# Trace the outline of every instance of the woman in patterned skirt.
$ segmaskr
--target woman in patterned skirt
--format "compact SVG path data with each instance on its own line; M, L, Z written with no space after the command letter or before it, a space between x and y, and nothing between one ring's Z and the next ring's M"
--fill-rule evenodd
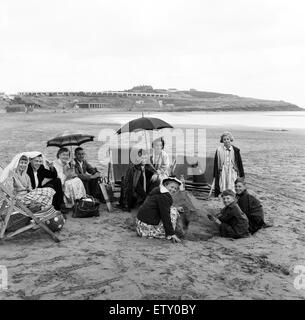
M157 238L161 239L166 238L174 243L177 243L181 241L175 234L176 225L179 214L177 208L173 207L173 202L172 195L178 191L181 184L179 180L173 177L169 177L164 179L161 185L152 190L139 210L136 221L137 228L136 226L137 233L140 237Z

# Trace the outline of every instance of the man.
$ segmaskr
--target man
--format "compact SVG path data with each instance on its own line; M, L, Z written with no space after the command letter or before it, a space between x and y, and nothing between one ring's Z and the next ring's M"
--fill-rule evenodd
M52 203L55 209L59 211L62 209L63 199L63 193L61 181L57 176L57 172L52 163L48 163L50 169L46 169L43 164L43 159L41 154L36 157L30 159L30 163L28 167L27 172L30 178L32 187L32 189L49 187L55 190L55 194L53 197L53 201Z
M131 209L142 204L144 201L151 188L150 185L151 178L154 172L151 164L147 164L148 156L141 148L138 152L136 162L130 164L126 172L125 177L122 178L121 195L119 203L119 207L126 211L131 211Z
M103 201L104 200L99 184L99 180L101 177L101 173L95 168L86 161L86 154L83 148L79 147L75 149L75 171L78 176L82 181L85 187L86 191L87 194L92 196L95 198Z

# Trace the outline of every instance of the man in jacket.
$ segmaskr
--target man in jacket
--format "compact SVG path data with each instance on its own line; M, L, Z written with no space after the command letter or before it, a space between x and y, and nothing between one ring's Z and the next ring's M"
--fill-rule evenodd
M85 187L86 191L87 194L92 196L97 199L102 200L103 200L103 198L101 190L99 185L99 181L101 177L101 173L94 167L88 163L88 161L84 158L86 158L86 154L83 148L79 147L75 149L75 171L77 175L82 181Z

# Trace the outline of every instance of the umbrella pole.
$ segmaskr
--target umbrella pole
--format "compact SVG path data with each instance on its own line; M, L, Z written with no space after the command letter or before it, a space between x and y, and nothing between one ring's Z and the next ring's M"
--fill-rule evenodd
M148 144L147 141L148 143L147 138L146 130L143 131L145 132L143 132L145 137L146 151L148 151Z

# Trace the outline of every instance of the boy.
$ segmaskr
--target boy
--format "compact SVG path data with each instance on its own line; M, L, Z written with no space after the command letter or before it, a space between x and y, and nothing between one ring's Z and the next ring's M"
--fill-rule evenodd
M249 230L252 235L257 231L262 228L268 227L270 225L265 224L264 219L264 213L263 208L260 202L257 198L252 195L248 193L244 179L237 178L235 182L235 189L237 197L237 202L241 210L245 213L248 218L249 222Z
M223 191L222 196L223 202L225 206L217 217L215 217L209 214L208 217L211 220L220 225L220 234L222 237L235 238L233 239L243 238L249 236L249 225L247 216L244 214L238 205L235 197L235 193L230 189Z

